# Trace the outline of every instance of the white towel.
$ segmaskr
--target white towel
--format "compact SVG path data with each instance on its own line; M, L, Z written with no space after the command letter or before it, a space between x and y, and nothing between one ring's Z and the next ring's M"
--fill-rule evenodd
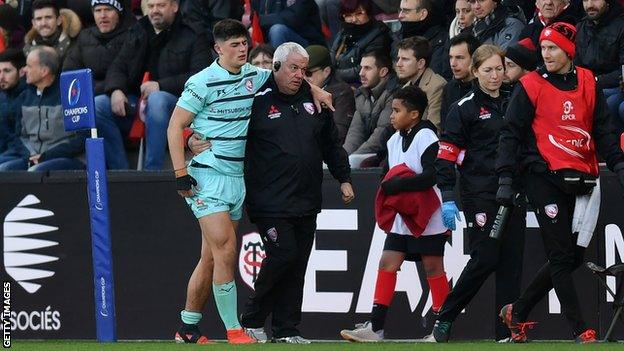
M573 218L572 229L573 234L578 232L577 245L582 247L587 248L593 236L599 214L601 198L600 193L600 182L598 178L596 185L590 194L579 196L577 196L575 206Z

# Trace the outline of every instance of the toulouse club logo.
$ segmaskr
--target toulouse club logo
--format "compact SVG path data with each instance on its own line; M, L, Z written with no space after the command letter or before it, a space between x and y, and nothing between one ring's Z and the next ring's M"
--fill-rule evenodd
M243 280L250 288L254 289L254 285L260 271L262 262L266 256L265 248L259 234L255 232L246 234L242 237L239 258L239 269L240 275Z

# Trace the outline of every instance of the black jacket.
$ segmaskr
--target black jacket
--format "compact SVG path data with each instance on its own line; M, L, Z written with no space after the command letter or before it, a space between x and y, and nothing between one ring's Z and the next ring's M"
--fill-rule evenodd
M541 55L539 41L539 37L544 26L536 13L526 26L524 28L520 35L520 39L530 38L534 45L538 49L536 53L538 56L539 62L542 63L543 59ZM577 20L575 16L576 12L576 8L574 6L570 5L560 14L551 21L551 23L560 22L565 22L574 25L576 25Z
M290 96L280 93L272 77L258 92L267 92L263 95L257 95L253 103L246 147L245 168L245 182L247 189L246 203L250 218L271 217L295 217L315 214L320 212L322 199L323 161L327 164L332 175L341 183L350 181L350 169L346 152L339 144L337 130L332 117L326 110L320 113L314 111L313 99L307 84L303 84L298 93Z
M545 161L537 149L536 139L532 127L533 120L535 116L535 108L531 102L522 84L517 84L510 100L506 115L506 123L501 133L498 158L496 162L497 170L501 177L512 177L526 168L546 170L547 166ZM616 125L607 110L606 102L601 89L597 87L595 108L592 133L598 154L606 161L608 167L612 170L615 165L624 161L624 156L619 146L619 134L621 130ZM568 91L576 89L578 84L576 69L566 74L558 74L548 73L543 66L537 70L550 83L562 91ZM518 170L516 165L521 166Z
M441 144L446 143L451 144L460 149L465 149L465 154L462 165L458 167L460 175L460 187L462 203L466 203L474 199L489 200L494 200L498 187L498 177L495 170L495 163L500 131L504 123L505 101L503 97L494 98L482 91L475 78L471 92L451 106L446 122L445 128L440 139ZM456 181L455 163L438 157L435 164L437 173L437 184L442 193L443 201L455 201L454 189Z
M283 24L294 30L298 34L308 41L310 46L315 44L326 46L326 42L321 30L321 23L318 6L314 0L251 0L252 11L259 14L260 25L266 39L273 24Z
M75 43L70 50L67 56L63 62L63 71L73 70L87 68L91 69L94 83L94 95L105 94L105 80L107 72L112 63L120 51L126 39L129 23L128 24L120 23L116 29L109 33L102 34L95 25L81 31Z
M442 96L442 100L440 113L441 121L441 131L445 130L444 129L445 123L451 105L460 99L467 94L472 89L472 85L471 81L466 82L456 79L452 79L444 86Z
M577 26L576 49L575 63L579 66L592 70L597 77L600 88L613 88L619 86L621 74L621 65L624 64L624 18L622 15L622 7L618 4L613 4L610 8L597 23L588 18L583 19Z
M338 131L339 141L340 145L344 144L346 136L353 118L356 107L355 102L354 92L350 85L338 78L333 71L321 88L332 94L332 103L335 109L333 113L334 122Z
M182 12L189 23L196 23L204 30L207 38L212 38L212 30L217 21L229 18L241 19L244 12L243 5L243 1L237 0L186 0L182 7Z
M395 36L392 48L392 57L396 58L398 53L397 44L402 40L414 36L423 36L428 40L431 46L432 55L428 65L434 72L447 79L452 76L448 56L448 30L443 26L439 24L442 19L441 17L428 16L425 20L418 22L401 22L402 28Z
M196 29L187 24L177 15L175 20L171 27L156 36L147 16L143 17L128 31L125 43L107 73L105 91L111 93L118 88L126 94L138 94L144 72L149 70L149 56L150 46L160 48L156 64L157 72L152 72L152 80L159 82L160 90L179 96L183 90L184 84L191 75L207 67L212 61L207 39L202 33L202 29Z
M374 50L385 52L390 52L392 41L391 33L387 25L382 22L371 20L368 24L360 26L348 26L339 32L331 48L331 56L337 74L341 79L350 84L359 83L360 79L359 76L361 56L366 52Z

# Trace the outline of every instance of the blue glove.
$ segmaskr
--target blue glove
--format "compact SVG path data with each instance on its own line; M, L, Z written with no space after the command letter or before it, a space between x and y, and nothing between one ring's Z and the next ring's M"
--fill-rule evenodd
M459 211L454 201L447 201L442 204L442 216L444 225L449 229L453 231L456 229L456 225L455 218L460 221Z

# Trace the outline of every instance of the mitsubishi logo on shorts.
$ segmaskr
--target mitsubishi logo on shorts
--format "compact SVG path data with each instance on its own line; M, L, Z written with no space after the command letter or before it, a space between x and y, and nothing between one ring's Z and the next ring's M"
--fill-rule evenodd
M34 238L38 235L51 232L57 231L58 227L32 223L31 220L54 216L52 211L32 207L42 202L33 194L25 196L19 204L8 213L4 220L3 227L4 257L4 264L6 272L21 286L30 294L37 292L41 286L38 280L53 276L56 272L49 270L41 269L41 264L57 261L58 257L33 253L38 249L56 246L59 242Z
M261 264L266 256L264 245L259 234L255 232L246 234L242 237L239 258L239 270L242 280L252 289L254 289L254 285L260 271Z

